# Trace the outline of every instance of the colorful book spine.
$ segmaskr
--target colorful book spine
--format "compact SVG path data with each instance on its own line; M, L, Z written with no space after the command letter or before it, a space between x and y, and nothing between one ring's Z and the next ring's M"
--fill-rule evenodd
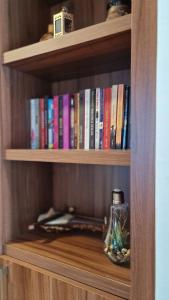
M54 147L53 128L54 130L54 113L53 104L53 100L54 99L50 98L48 100L48 149L53 149Z
M39 114L39 99L31 99L30 102L30 113L31 121L30 119L31 127L31 149L39 149L40 143L39 144L40 138L40 132L39 119L40 121Z
M40 110L40 148L43 149L45 148L45 111L44 102L45 102L44 98L40 98L39 102Z
M75 93L77 94L74 94L75 108L74 122L75 130L75 149L79 149L79 100L80 96L79 93Z
M91 95L90 110L90 134L89 145L90 149L95 149L95 107L96 93L96 89L92 89L91 91Z
M69 94L65 94L64 96L63 94L63 149L69 149L70 147L70 96Z
M112 93L111 110L111 122L110 126L111 130L110 137L110 147L111 149L115 149L116 147L116 130L117 114L117 103L118 97L117 99L118 95L118 85L113 85L112 88Z
M45 139L45 149L48 149L48 96L45 96L44 99L44 123Z
M58 122L59 118L59 98L58 96L54 96L53 102L54 116L54 122L53 135L54 143L53 141L54 147L54 149L58 149L59 147L59 120Z
M96 88L96 100L95 115L95 149L99 150L97 149L99 149L100 136L100 132L99 128L100 124L100 96L101 90L100 88Z
M121 149L122 147L122 133L123 125L124 109L124 84L120 84L118 87L118 96L117 113L117 121L116 138L116 147L117 149Z
M104 89L102 88L100 88L100 107L99 122L99 149L103 149L103 131L104 127L103 129L104 115Z
M124 99L124 121L122 133L122 149L127 149L128 145L127 146L128 136L129 119L129 104L130 92L130 88L127 86L125 86Z
M90 123L90 97L91 91L90 89L86 89L85 92L85 122L84 129L85 127L84 142L84 146L85 150L89 150L89 139Z
M105 88L104 95L105 93L104 102L104 149L110 149L110 126L111 110L111 97L112 89L110 88Z
M61 96L59 96L59 149L63 149L63 97Z
M82 91L80 91L80 95L79 112L79 149L84 149L84 124L85 108L85 94L84 90Z
M75 149L75 100L73 95L72 94L70 101L70 147L71 149Z

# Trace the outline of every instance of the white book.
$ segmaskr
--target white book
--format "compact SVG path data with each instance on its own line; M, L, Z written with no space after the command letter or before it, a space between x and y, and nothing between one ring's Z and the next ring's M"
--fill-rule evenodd
M31 149L39 149L40 145L40 126L39 122L40 120L39 113L40 115L39 106L39 99L37 98L35 99L31 99L30 102L30 112L31 134Z
M100 88L96 88L96 103L95 118L95 149L99 150L100 136L100 102L101 94L101 90Z
M91 91L90 89L86 89L85 92L85 123L84 130L85 128L84 139L84 148L85 150L89 150L89 144L90 128L90 99Z

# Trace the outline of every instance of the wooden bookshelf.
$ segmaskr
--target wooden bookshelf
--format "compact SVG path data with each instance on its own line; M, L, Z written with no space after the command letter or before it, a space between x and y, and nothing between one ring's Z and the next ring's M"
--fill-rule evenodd
M129 67L130 65L131 41L131 15L127 15L111 21L98 24L81 29L60 37L46 41L37 43L10 51L4 53L3 64L23 72L49 79L55 80L59 80L77 77L78 76L85 76L97 73L101 73Z
M44 162L63 163L84 164L103 165L126 166L130 165L130 150L87 150L89 151L81 150L41 150L19 149L9 149L5 151L5 159L13 161L27 161Z
M45 269L72 279L90 286L96 287L102 290L126 299L130 299L130 269L122 267L112 264L103 252L103 242L100 237L88 236L68 233L70 234L56 235L45 234L33 235L28 234L15 242L10 243L6 245L6 254L15 258Z

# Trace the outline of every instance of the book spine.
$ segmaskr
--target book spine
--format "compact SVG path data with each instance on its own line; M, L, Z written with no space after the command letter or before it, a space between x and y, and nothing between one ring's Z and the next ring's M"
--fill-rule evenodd
M67 95L63 95L63 149L69 149L70 147L69 143L70 141L70 95L66 94Z
M99 122L99 149L103 149L103 130L104 114L104 90L102 87L100 90L100 107Z
M110 143L110 147L111 149L115 149L116 147L116 130L117 114L117 102L118 98L117 100L118 92L118 85L113 85L112 88L112 93L111 110L111 121L110 128L111 126Z
M118 87L118 96L117 113L117 122L116 139L116 147L117 149L121 149L122 147L122 133L123 125L124 109L124 85L122 84L121 83Z
M99 122L100 118L100 90L101 90L100 88L96 88L96 104L95 119L95 149L99 150L97 149L99 149L100 135L99 124L100 126Z
M75 95L75 149L79 149L79 126L80 112L79 108L80 102L80 95L81 94L77 93Z
M80 96L79 111L79 149L84 149L84 119L85 103L84 98L85 96L84 91L80 91Z
M49 148L48 147L48 96L45 96L44 101L44 123L45 139L45 149Z
M39 99L31 99L30 102L30 106L31 126L31 149L39 149L39 145L40 145L39 141L40 139L40 135L39 116Z
M54 123L54 115L53 104L53 100L54 99L50 98L48 100L48 147L49 149L53 149L54 145L53 131L54 127L53 125Z
M90 149L95 149L95 104L96 94L96 90L94 89L91 90L91 94L90 111L90 136L89 145Z
M54 145L54 149L58 149L59 147L59 125L58 127L59 123L58 125L59 118L58 114L59 109L58 96L54 96L53 102L54 116L54 126L53 133Z
M59 149L63 149L63 96L59 96Z
M75 149L75 100L73 95L72 94L70 101L70 147L71 149Z
M105 92L104 107L104 149L110 149L110 126L111 110L111 88L105 88Z
M43 149L45 148L45 114L44 101L45 103L44 98L40 98L39 102L40 108L40 148Z
M85 131L85 135L84 139L85 137L84 146L85 150L88 150L89 148L89 133L90 127L89 129L90 123L90 91L91 93L90 89L86 89L85 92L85 127L84 125Z
M129 102L130 92L130 88L127 86L125 86L124 99L124 121L122 135L122 149L127 149L128 132L129 120Z

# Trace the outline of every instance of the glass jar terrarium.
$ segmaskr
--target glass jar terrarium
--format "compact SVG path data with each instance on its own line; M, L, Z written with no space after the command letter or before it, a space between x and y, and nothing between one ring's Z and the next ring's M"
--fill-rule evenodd
M110 207L110 216L108 228L105 240L104 253L115 263L121 265L129 265L130 261L130 244L129 221L129 215L128 206L124 201L124 193L119 189L114 189L112 193L112 204Z

